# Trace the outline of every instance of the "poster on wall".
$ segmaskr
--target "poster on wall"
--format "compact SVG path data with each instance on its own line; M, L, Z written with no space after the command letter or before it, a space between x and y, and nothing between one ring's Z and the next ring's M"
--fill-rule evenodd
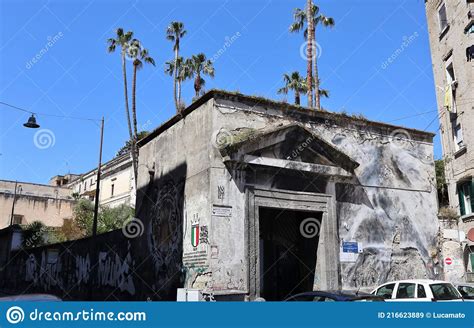
M360 243L355 241L342 241L340 248L340 261L343 262L356 262L357 259L360 252L362 252L362 248Z

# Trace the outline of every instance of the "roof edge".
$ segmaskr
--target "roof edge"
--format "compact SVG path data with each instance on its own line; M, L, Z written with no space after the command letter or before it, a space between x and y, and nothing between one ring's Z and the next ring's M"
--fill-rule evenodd
M211 89L187 107L180 113L177 114L152 131L148 135L137 142L139 147L143 146L182 119L188 115L194 110L212 98L234 98L231 100L241 100L249 102L255 102L259 105L270 105L281 110L291 110L296 112L301 115L307 116L311 118L319 117L320 118L342 118L346 120L350 120L356 123L369 125L374 127L387 128L393 130L402 129L407 131L432 140L436 134L429 132L407 127L394 125L383 122L374 121L341 113L327 111L325 110L316 111L307 107L295 105L258 96L251 96L240 93L217 89Z

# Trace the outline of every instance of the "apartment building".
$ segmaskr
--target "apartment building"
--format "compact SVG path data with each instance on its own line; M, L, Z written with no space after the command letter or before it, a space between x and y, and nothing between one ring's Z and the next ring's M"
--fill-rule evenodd
M474 0L425 0L426 12L431 50L440 125L440 132L450 205L459 215L459 228L462 232L459 239L465 269L467 273L465 277L474 275L474 184L473 180L474 172Z

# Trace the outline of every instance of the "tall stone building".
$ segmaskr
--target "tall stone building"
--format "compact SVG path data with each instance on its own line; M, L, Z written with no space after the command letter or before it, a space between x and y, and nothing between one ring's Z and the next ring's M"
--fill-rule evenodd
M441 138L450 206L455 209L460 217L459 222L460 229L468 238L461 236L457 242L461 242L462 261L468 276L474 274L474 184L473 180L474 172L474 27L474 0L426 0L425 2L430 41L439 117Z
M115 207L122 205L126 205L134 207L135 203L135 186L131 158L129 153L125 153L101 165L102 171L100 189L99 204L104 206ZM96 189L96 185L97 167L88 172L80 174L61 176L61 175L53 177L50 181L51 185L62 185L67 188L71 189L73 194L91 201L95 201Z

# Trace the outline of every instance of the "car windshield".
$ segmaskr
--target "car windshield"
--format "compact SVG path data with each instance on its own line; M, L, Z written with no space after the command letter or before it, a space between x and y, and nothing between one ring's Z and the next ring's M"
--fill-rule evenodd
M455 288L451 284L445 283L440 283L436 284L431 284L430 287L433 294L435 300L446 300L459 299L461 298L459 294Z

